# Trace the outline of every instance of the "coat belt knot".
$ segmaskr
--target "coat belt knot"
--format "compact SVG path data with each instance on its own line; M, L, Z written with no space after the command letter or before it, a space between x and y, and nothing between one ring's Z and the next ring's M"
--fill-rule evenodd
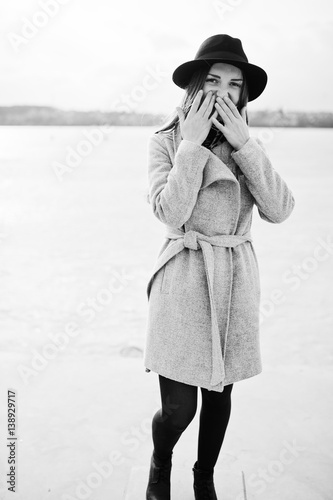
M191 230L184 233L184 247L188 248L189 249L197 250L199 249L197 237L198 233L195 231Z

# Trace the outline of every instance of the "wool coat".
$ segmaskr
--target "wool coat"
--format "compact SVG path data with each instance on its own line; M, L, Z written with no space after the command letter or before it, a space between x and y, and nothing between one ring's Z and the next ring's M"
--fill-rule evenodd
M165 240L158 254L147 286L148 316L144 350L144 365L147 372L152 371L173 380L219 392L223 391L224 386L259 374L262 370L259 334L260 274L251 234L251 224L254 204L261 218L269 223L281 223L291 214L295 203L293 195L286 183L274 169L260 140L251 137L237 152L226 140L212 150L182 138L178 124L173 131L159 132L150 137L148 145L148 183L149 199L154 215L166 226Z

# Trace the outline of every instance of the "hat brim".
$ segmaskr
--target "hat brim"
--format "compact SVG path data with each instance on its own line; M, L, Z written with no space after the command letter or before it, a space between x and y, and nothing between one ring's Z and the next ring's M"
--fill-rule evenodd
M268 77L266 72L258 66L245 62L224 58L206 58L186 62L177 67L172 76L172 79L175 84L181 88L185 89L188 85L194 72L202 68L213 65L215 63L222 62L233 65L241 69L246 79L249 91L249 96L248 101L252 101L261 95L267 84Z

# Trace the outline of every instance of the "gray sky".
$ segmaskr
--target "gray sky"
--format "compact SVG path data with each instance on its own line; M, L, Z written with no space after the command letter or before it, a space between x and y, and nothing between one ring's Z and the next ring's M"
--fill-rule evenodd
M333 9L331 0L170 0L163 2L152 0L117 0L1 0L0 15L0 105L29 104L56 106L65 109L89 110L100 109L106 111L126 109L142 112L155 112L170 113L179 102L184 92L171 81L172 72L179 64L192 59L203 40L214 34L225 33L241 39L249 61L264 68L268 74L269 81L265 91L257 100L249 104L249 109L274 109L318 111L333 111L332 83Z

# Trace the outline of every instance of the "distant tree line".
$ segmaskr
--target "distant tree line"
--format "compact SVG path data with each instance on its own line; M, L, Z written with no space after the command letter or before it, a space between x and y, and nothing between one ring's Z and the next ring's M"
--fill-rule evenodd
M14 106L0 107L0 125L31 125L76 126L107 125L122 126L161 126L166 119L166 115L158 114L143 113L129 112L131 113L113 111L109 112L95 111L85 111L63 110L52 107L44 106L19 106ZM251 126L264 127L322 127L329 128L333 127L333 112L306 112L286 111L280 110L249 111L249 123Z

